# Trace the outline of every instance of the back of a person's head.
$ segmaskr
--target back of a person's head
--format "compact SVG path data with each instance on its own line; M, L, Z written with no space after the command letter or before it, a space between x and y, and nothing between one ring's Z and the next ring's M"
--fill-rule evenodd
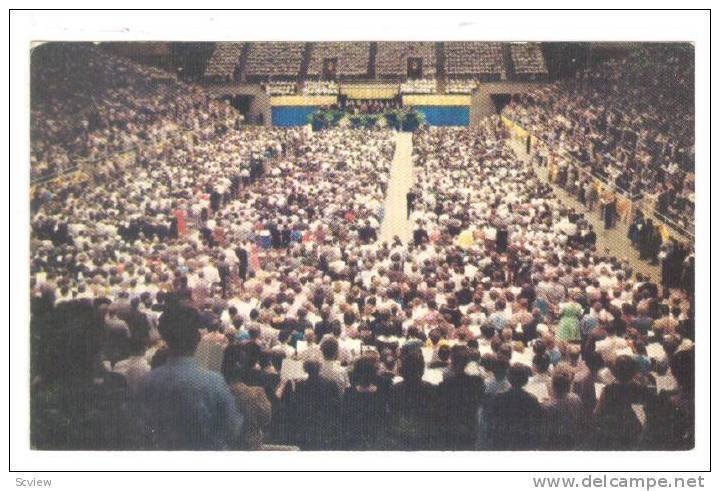
M438 359L444 362L448 361L450 357L451 351L449 346L444 344L439 347L437 353Z
M550 357L546 352L542 354L538 354L534 355L533 360L533 366L538 373L546 373L550 366L551 362Z
M362 356L357 359L354 365L352 373L352 380L354 385L364 387L371 385L376 380L377 372L377 362L375 358L368 356Z
M484 339L488 340L493 338L495 334L495 330L493 326L488 323L486 323L481 326L480 331L481 331L481 335Z
M314 360L308 360L303 363L303 368L307 375L309 379L317 379L319 375L320 365L318 361Z
M553 392L556 398L563 398L569 393L571 385L571 379L568 373L562 372L558 372L553 375L552 380L552 386Z
M637 362L631 357L627 355L621 355L616 358L612 367L612 373L619 383L627 383L634 377L638 370Z
M470 360L469 352L467 347L463 345L456 345L452 347L450 359L451 359L451 364L453 368L456 372L462 372L468 364Z
M518 389L524 387L527 383L529 379L531 371L529 367L523 364L519 363L514 363L509 368L507 377L510 384L513 388Z
M405 380L417 381L422 379L424 373L425 365L424 359L422 353L418 350L411 350L402 354L401 357L399 372L401 377Z
M190 356L194 353L200 339L200 335L198 329L199 319L198 312L193 308L180 304L176 304L166 309L160 317L158 325L158 330L173 354L184 356Z
M335 338L330 337L326 339L321 343L320 348L324 359L330 361L335 360L337 357L339 347L338 342Z
M222 373L228 383L231 383L241 379L244 372L248 367L248 355L246 350L239 344L230 344L225 348L221 368Z
M495 356L490 363L490 369L496 379L501 379L506 377L510 366L509 360L507 358L500 356Z
M692 395L694 386L694 376L695 372L694 355L694 348L677 351L670 360L670 368L673 375L684 392Z
M336 321L332 323L332 332L333 336L338 337L340 337L342 333L342 325L337 321Z
M101 318L91 302L74 300L57 304L53 315L42 339L43 351L47 355L40 360L40 371L46 379L67 378L77 377L82 378L88 377L95 368L102 343L103 330Z
M596 372L602 368L605 364L602 355L596 351L592 351L586 355L585 363L590 371Z
M255 340L259 339L259 338L261 334L260 328L258 326L252 325L248 330L248 335L250 339Z

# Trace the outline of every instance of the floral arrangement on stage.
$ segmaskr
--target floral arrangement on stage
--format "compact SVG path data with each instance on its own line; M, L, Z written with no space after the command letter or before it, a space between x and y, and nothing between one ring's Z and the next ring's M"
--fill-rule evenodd
M314 112L308 116L308 122L312 127L313 131L336 127L353 128L357 129L366 128L377 128L390 127L400 131L416 131L424 122L424 117L423 113L413 108L402 108L400 109L395 109L379 114L351 114L335 109L322 109Z

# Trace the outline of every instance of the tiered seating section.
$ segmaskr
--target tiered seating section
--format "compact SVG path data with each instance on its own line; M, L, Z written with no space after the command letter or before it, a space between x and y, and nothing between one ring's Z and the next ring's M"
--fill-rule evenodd
M314 44L308 68L308 76L313 77L318 77L322 75L324 59L329 58L337 58L337 63L335 72L338 77L362 77L367 76L370 57L370 42L319 42Z
M268 95L291 95L296 93L296 86L295 82L270 82L265 85L265 90Z
M547 74L547 70L541 48L538 43L517 43L510 46L512 60L514 65L514 70L517 75L543 75Z
M303 94L308 95L337 95L339 92L339 87L337 83L333 81L306 81L303 90Z
M477 80L471 79L454 79L452 80L448 80L445 87L445 92L449 94L471 94L478 86Z
M407 62L408 58L422 58L422 71L423 77L434 77L437 63L436 56L436 43L432 42L416 42L412 43L402 42L377 42L376 69L376 75L383 77L401 77L407 75Z
M538 87L520 96L504 109L504 115L532 133L582 169L609 183L630 196L643 199L650 205L655 201L655 209L664 221L685 232L692 232L694 225L694 173L695 159L694 136L694 52L681 45L661 44L634 48L628 57L611 59L577 74L577 78L559 81Z
M244 43L224 42L217 43L208 63L205 73L206 77L218 80L228 81L237 78L237 71Z
M110 157L140 145L147 146L176 133L178 127L190 127L197 106L206 104L206 96L194 87L183 84L167 72L148 66L135 64L126 59L113 56L86 44L53 43L41 46L33 51L31 69L31 175L33 181L49 178L77 167L80 161L98 166L106 164Z
M416 78L408 75L408 58L417 58L421 60L422 68L416 76L423 79L434 79L438 71L437 42L377 42L373 68L371 64L371 42L317 42L309 44L310 52L306 55L307 43L295 42L251 42L245 65L245 77L251 80L274 78L287 79L299 77L314 80L322 79L326 59L335 59L333 79L346 80ZM513 43L508 46L514 69L514 75L510 71L506 55L507 45L499 42L454 41L442 43L446 76L454 88L448 93L467 93L473 90L469 83L466 87L458 80L471 79L482 81L504 80L515 75L522 79L540 79L548 74L540 43ZM209 80L229 81L241 79L240 66L244 43L218 43L208 63L205 74ZM303 61L308 64L305 71Z
M503 55L503 47L502 43L485 42L466 42L445 42L445 48L446 70L449 77L475 77L483 75L503 75L505 72L505 65Z
M289 78L298 76L303 57L305 47L305 43L299 42L256 42L251 43L246 66L246 75L252 77L282 77Z
M418 80L410 80L401 84L400 92L404 94L431 94L437 92L437 79L420 79Z

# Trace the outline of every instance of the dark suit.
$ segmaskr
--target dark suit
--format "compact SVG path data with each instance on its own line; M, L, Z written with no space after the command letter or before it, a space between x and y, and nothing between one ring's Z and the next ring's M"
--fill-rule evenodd
M337 395L337 388L333 382L318 377L297 383L296 391L289 396L289 407L292 409L288 412L291 440L304 450L329 450L338 448L340 424L340 401Z
M484 382L481 377L471 376L464 373L459 374L453 373L448 377L438 387L439 399L441 403L441 420L444 427L446 440L446 449L467 450L472 449L477 432L477 411L483 399L485 388Z
M414 230L413 236L414 246L418 246L424 243L428 240L428 235L426 230L422 228L421 228Z
M238 258L238 272L243 281L247 278L248 265L248 254L247 250L241 247L237 247L235 250L236 255Z
M521 389L513 389L506 392L496 395L487 402L484 417L488 426L488 444L490 449L501 450L527 450L541 448L544 444L545 420L544 412L536 397Z
M359 229L359 237L361 241L365 244L369 243L377 240L377 236L376 232L374 228L368 225Z

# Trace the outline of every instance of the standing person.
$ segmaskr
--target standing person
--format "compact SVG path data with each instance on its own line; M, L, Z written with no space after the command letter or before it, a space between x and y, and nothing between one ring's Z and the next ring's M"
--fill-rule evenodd
M186 220L187 214L184 208L178 207L174 212L174 218L176 219L177 237L181 238L185 237L186 233Z
M247 248L245 244L241 246L236 247L235 252L237 256L238 260L238 274L240 278L244 283L247 277L249 260L248 252Z
M588 184L586 193L587 195L587 204L588 210L592 212L594 210L599 198L597 187L595 183L591 180Z
M603 211L603 216L605 229L608 230L614 228L615 221L616 217L616 210L617 206L616 203L616 199L614 195L607 197Z
M222 196L216 188L213 188L210 194L210 206L213 213L213 214L217 212L219 210Z
M502 227L498 227L496 235L496 250L499 254L503 254L507 251L508 243L508 232L507 227L503 226Z
M585 416L583 404L578 395L570 392L572 375L567 373L555 373L552 378L551 399L543 404L547 415L548 443L550 448L566 450L578 449L585 435L584 427Z
M406 196L407 208L407 217L408 219L414 210L414 207L416 199L417 199L417 195L415 191L411 189L407 192Z
M341 399L333 382L320 377L320 363L315 360L308 360L303 363L303 369L308 376L306 380L297 382L295 390L287 392L289 401L289 427L291 435L291 441L304 450L332 450L338 447L340 424L340 405Z
M366 450L377 449L382 437L382 431L387 422L387 407L386 394L377 384L378 379L376 359L369 356L363 356L355 362L352 374L352 384L345 394L342 409L342 422L343 448L347 450Z
M193 308L178 304L167 308L160 318L158 328L169 350L169 358L166 363L150 372L143 380L140 397L146 426L153 438L153 447L158 449L219 450L235 447L242 433L244 418L237 409L234 396L220 374L200 368L193 356L200 340L198 312Z
M485 412L489 448L496 450L508 449L517 450L528 450L542 448L544 444L545 430L545 413L537 398L523 389L529 380L530 368L520 363L515 363L509 368L508 379L511 389L489 399Z
M611 449L615 450L636 448L643 427L631 405L635 404L644 403L646 398L646 389L633 380L638 371L637 365L634 359L626 354L617 357L611 369L616 381L604 388L598 400L594 414L595 436L594 447L600 449Z
M39 318L37 310L33 311L35 328L42 328L44 333L40 340L45 358L38 360L38 370L31 387L30 441L34 449L61 450L116 450L136 447L142 440L141 436L135 434L133 420L129 412L127 385L122 375L105 370L100 362L102 351L102 322L98 317L97 309L89 302L73 300L52 306Z
M439 429L433 424L437 401L437 394L435 388L430 384L422 380L425 369L425 364L421 351L414 349L401 353L399 373L403 380L391 387L389 404L390 412L390 419L389 438L394 449L401 450L432 450L436 445Z
M244 351L235 346L224 351L222 363L222 372L234 395L238 407L245 417L245 423L240 443L241 448L247 450L258 450L262 447L264 436L270 426L272 411L272 406L263 388L246 384L245 376L248 374L246 356Z
M416 247L420 246L429 240L427 231L423 222L419 220L417 222L417 226L413 232L413 242Z
M457 345L452 348L451 355L451 365L438 389L438 397L441 402L440 413L440 422L443 426L442 432L445 433L447 449L468 450L472 448L477 429L477 413L485 394L485 384L481 376L468 375L465 371L470 361L470 353L467 347L462 345Z
M230 282L231 270L229 262L227 257L223 256L217 267L220 279L221 288L222 292L222 298L227 299L230 288Z

